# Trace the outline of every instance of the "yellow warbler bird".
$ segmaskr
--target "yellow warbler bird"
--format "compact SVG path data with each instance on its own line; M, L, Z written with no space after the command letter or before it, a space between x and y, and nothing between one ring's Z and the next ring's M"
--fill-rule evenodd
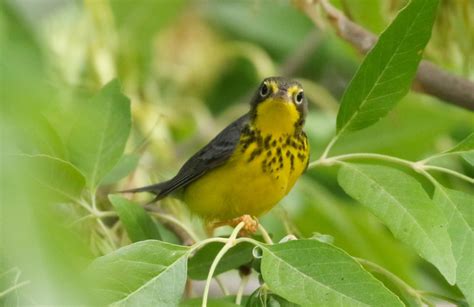
M157 200L172 194L179 195L189 207L191 211L202 217L207 221L219 224L236 223L240 217L259 216L272 208L290 191L298 178L307 168L309 157L309 144L303 129L308 107L302 86L298 82L281 77L270 77L262 81L251 102L250 111L229 125L205 146L189 159L181 168L176 176L167 181L147 186L129 190L122 192L150 192L155 194Z

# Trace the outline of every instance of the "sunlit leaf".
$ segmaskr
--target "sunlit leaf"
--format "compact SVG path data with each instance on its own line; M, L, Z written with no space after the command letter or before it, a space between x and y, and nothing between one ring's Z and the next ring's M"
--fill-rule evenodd
M330 245L313 240L297 240L281 244L277 244L263 247L263 255L261 267L263 278L271 291L294 303L310 306L403 306L402 302L380 282L367 272L352 258L341 250Z
M142 207L135 203L117 195L110 195L109 199L116 210L125 228L130 239L134 242L150 239L161 239L157 226L151 218Z
M148 240L135 243L117 250L93 261L87 271L88 275L95 280L94 290L103 304L112 304L116 306L174 306L179 303L186 283L186 259L188 248L159 241Z
M448 221L448 232L451 238L452 244L452 250L457 263L456 278L456 283L459 287L466 297L470 305L474 305L474 221L474 195L448 189L441 186L437 186L435 192L433 200L441 209Z
M206 279L212 263L217 254L222 248L224 243L209 243L195 253L193 257L189 259L188 266L188 274L191 279L202 280ZM253 245L249 243L241 243L231 248L223 257L216 268L215 272L215 276L226 271L237 268L242 265L249 263L253 258L252 253Z
M342 188L351 196L367 207L388 226L396 238L408 244L417 251L419 255L434 264L450 283L454 283L456 275L456 266L454 258L450 250L451 241L447 231L447 222L442 213L435 205L423 189L420 183L410 176L401 171L386 166L355 164L344 164L339 171L338 180Z
M79 168L85 176L90 187L95 188L109 171L114 167L122 155L129 133L131 125L130 105L129 99L120 92L120 87L118 81L111 81L94 97L82 106L81 110L72 129L68 142L69 154L71 162Z
M377 43L367 55L356 74L351 81L342 98L340 110L337 119L337 130L339 134L345 131L358 130L371 125L387 114L394 106L408 91L414 77L424 49L431 35L431 29L435 18L438 5L438 0L412 0L398 15L385 31L381 35Z

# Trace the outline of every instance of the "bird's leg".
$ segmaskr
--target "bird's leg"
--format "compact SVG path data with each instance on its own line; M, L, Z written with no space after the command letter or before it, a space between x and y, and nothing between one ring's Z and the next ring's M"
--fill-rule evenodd
M215 229L215 228L228 225L232 227L236 227L240 222L244 222L244 226L240 232L239 233L240 236L247 236L255 233L258 229L258 221L256 217L253 217L249 215L242 215L240 217L225 221L221 221L215 222L210 225L210 229Z

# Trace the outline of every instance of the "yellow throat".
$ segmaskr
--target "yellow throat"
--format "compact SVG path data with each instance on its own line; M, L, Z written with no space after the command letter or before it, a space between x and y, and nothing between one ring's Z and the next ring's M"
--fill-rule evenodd
M264 134L283 135L283 134L292 135L295 133L296 123L298 122L300 115L295 105L291 101L292 97L297 90L298 92L298 87L294 86L287 90L287 97L279 97L275 98L271 97L268 98L257 106L255 120L253 124L255 128L259 130ZM272 87L277 86L273 83L269 83ZM273 89L275 92L279 89Z

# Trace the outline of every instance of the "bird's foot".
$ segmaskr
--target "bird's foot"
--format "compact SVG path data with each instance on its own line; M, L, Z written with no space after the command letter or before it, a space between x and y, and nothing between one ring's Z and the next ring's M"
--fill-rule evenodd
M257 232L258 228L258 221L256 217L253 217L249 215L242 215L240 217L225 221L220 221L212 223L208 229L208 233L213 231L214 229L219 227L228 225L235 228L236 226L242 222L245 224L239 233L239 236L248 236Z
M253 217L249 215L243 215L243 216L236 218L232 219L230 223L231 227L235 227L242 222L245 224L239 233L240 236L248 236L254 234L258 229L258 221L256 217Z

